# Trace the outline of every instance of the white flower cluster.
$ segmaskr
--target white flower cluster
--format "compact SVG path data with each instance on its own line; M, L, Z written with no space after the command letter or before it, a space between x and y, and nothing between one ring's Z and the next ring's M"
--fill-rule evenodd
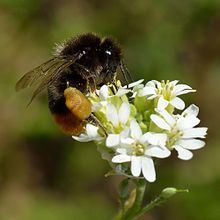
M104 85L97 91L89 95L89 98L92 103L94 116L99 120L99 126L88 122L84 133L79 136L72 136L75 140L83 142L90 141L95 141L104 146L102 149L108 154L108 158L112 164L116 164L115 171L120 173L138 178L143 176L148 181L153 183L156 179L156 175L153 158L165 158L170 156L172 149L176 150L180 159L187 160L191 159L193 155L191 151L201 148L206 144L202 140L208 132L206 127L194 127L200 123L198 116L199 108L192 104L180 114L175 114L175 109L182 110L185 108L185 102L177 96L195 91L190 86L183 84L178 84L178 81L166 81L159 82L155 80L149 81L144 86L143 79L125 86L121 88L120 81L117 87L112 85L108 86Z

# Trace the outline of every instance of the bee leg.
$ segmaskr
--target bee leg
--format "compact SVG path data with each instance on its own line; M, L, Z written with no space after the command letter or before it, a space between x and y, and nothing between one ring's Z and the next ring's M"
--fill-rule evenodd
M96 126L99 126L103 131L106 137L107 135L107 133L105 129L96 116L92 113L86 120L87 122L92 124Z
M112 83L112 87L113 87L112 91L115 96L117 91L118 89L118 88L116 80L115 79Z
M81 91L77 89L72 87L69 87L65 89L64 94L65 100L65 104L66 106L69 110L78 120L82 121L88 118L90 115L92 111L92 106L91 102L87 99Z
M92 92L96 90L96 86L95 79L93 76L95 74L90 73L92 72L90 71L85 67L83 65L76 63L74 65L75 68L78 68L79 72L80 70L81 76L81 77L87 81L87 90L90 92Z
M84 66L80 64L76 63L74 63L74 67L78 69L80 71L80 75L81 75L83 79L87 80L91 75L91 72Z
M109 87L114 95L117 93L118 88L117 84L116 75L115 76L111 83L108 83Z
M119 65L120 69L125 80L128 85L130 82L133 82L133 79L129 71L125 65L123 61L121 61Z
M86 80L88 80L88 85L87 83L88 89L88 91L91 93L95 91L95 93L97 88L96 87L95 78L94 77L90 77Z

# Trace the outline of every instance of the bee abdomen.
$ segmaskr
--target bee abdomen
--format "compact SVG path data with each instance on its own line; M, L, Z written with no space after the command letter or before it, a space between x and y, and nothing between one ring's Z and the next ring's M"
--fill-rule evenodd
M76 118L71 112L69 112L65 114L53 114L54 119L56 123L60 126L65 133L73 135L78 135L82 133L84 131L85 127L85 121L81 121Z
M65 111L52 111L55 120L57 124L61 125L60 126L64 131L66 133L73 135L78 135L84 131L86 120L91 114L92 109L90 101L77 89L72 87L69 87L64 90L63 96L63 100L58 101L63 102L62 107Z

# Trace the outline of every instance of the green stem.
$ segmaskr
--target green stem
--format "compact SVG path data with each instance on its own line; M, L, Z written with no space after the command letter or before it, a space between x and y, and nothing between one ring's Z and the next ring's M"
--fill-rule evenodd
M131 208L126 211L123 215L121 219L122 220L132 220L141 209L141 206L143 201L146 185L146 180L142 179L138 180L137 179L136 186L136 197L134 203Z
M122 220L123 212L121 209L118 214L112 219L114 220Z
M127 210L127 212L123 213L123 211L119 212L118 216L113 220L134 220L140 217L150 210L156 206L160 205L162 203L166 202L166 201L177 193L188 192L188 190L186 189L178 189L171 187L166 188L163 190L162 190L161 194L144 207L142 209L142 203L144 195L145 188L146 186L146 182L144 181L139 180L136 184L136 190L137 192L135 201L133 205L130 209Z
M171 197L177 193L188 192L188 190L187 189L183 189L177 190L174 188L165 188L167 189L163 190L161 194L153 200L147 205L140 210L136 215L134 219L136 219L141 216L143 215L156 206L160 205L160 204L165 202ZM167 191L171 189L173 191Z
M164 198L163 200L160 196L158 197L152 201L138 212L135 217L135 219L136 219L144 214L156 206L160 205L163 201L164 203Z

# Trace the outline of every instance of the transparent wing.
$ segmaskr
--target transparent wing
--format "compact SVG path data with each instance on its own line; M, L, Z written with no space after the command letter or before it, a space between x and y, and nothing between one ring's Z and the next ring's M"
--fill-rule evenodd
M46 77L43 77L43 80L39 81L36 86L36 88L33 93L30 101L28 105L32 102L32 100L48 86L48 84L53 83L53 81L56 77L57 75L70 66L73 62L74 61L69 62L68 61L61 63L58 65L56 65L49 69Z
M42 81L42 80L50 78L48 79L50 79L53 74L54 76L53 70L59 69L63 65L67 63L69 63L71 64L73 60L68 59L61 59L56 57L49 60L39 66L28 72L16 83L16 91L18 91L27 87L30 87L35 85Z
M53 81L59 73L60 73L67 68L76 61L79 57L80 56L76 56L73 58L64 59L56 57L55 57L47 61L39 66L28 72L17 82L15 87L17 92L18 91L27 87L31 87L34 86L35 88L31 99L28 105L29 105L36 96L47 87L47 85Z

